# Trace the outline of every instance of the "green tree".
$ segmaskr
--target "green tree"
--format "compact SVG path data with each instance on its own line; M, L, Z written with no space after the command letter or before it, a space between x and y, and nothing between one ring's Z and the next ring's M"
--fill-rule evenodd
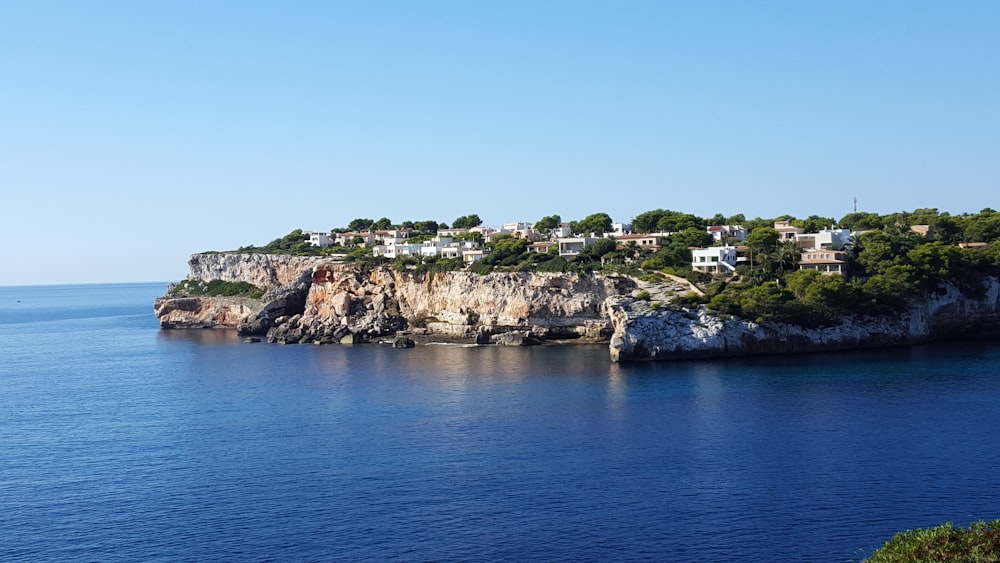
M548 231L558 227L561 223L561 217L557 214L553 215L545 216L534 224L533 229L540 231Z
M452 228L470 228L478 226L482 224L482 221L477 214L471 214L469 215L461 216L455 219L452 223Z
M685 248L690 247L705 247L711 245L713 241L713 237L706 230L693 227L675 233L666 238L671 243L678 243L684 245Z
M584 248L580 255L582 257L599 259L605 255L616 251L616 243L614 239L610 238L600 238L590 245Z
M351 231L361 231L366 230L371 228L374 223L373 219L361 218L356 218L351 221L348 225L348 229Z
M656 232L657 228L657 224L662 217L668 212L662 209L657 209L641 213L632 219L632 231L636 233L647 233Z
M587 234L593 233L599 236L607 232L611 232L612 221L611 217L605 213L596 213L588 216L578 223L579 232Z
M854 212L846 215L837 223L843 228L847 228L856 231L860 231L876 229L881 229L886 223L878 214L869 212Z
M797 220L792 222L793 225L804 229L808 233L814 233L826 228L828 228L836 224L835 219L828 217L822 217L815 215L810 215L809 217L803 220Z
M691 228L695 228L704 230L707 225L705 220L694 215L679 212L667 211L658 221L656 226L657 232L677 232Z
M388 229L392 226L392 222L388 217L383 217L376 221L372 224L372 228L376 230L384 230Z
M417 221L412 223L412 228L416 231L424 233L437 234L439 227L439 223L434 220L428 220L424 221Z

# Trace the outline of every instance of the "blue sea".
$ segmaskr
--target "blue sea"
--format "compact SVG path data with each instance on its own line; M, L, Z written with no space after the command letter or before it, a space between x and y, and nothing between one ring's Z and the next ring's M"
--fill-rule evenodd
M335 346L248 344L224 330L160 331L151 307L165 283L0 288L0 561L860 561L899 530L1000 517L1000 345L980 342L806 356L651 364L611 364L605 346L512 348L429 345L401 351L383 345Z

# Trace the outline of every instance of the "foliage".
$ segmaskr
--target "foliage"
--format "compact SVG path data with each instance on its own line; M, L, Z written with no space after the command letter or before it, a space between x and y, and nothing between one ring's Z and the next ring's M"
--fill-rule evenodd
M351 221L347 226L348 230L357 232L370 229L374 223L374 220L365 218L356 218Z
M814 233L826 228L828 228L836 224L835 218L827 217L822 217L815 215L811 215L803 220L793 220L792 225L802 228L808 233Z
M452 223L452 228L458 229L461 228L470 228L478 226L482 224L482 221L477 214L471 214L469 215L461 216L455 219Z
M534 224L533 229L540 231L547 231L560 226L562 220L558 214L553 214L555 215L545 216Z
M646 290L639 290L634 297L639 300L648 301L649 301L651 297L650 293Z
M197 280L184 280L172 287L170 294L178 296L184 295L197 296L244 296L256 299L263 295L263 290L256 286L246 282L229 282L221 280L212 280L208 282Z
M578 223L575 231L586 234L593 233L599 236L612 230L612 219L608 214L603 212L589 215Z
M665 232L677 232L692 228L704 231L707 221L694 215L671 210L657 209L638 214L632 221L632 231L638 233Z
M912 530L898 533L873 553L866 561L870 563L917 563L943 561L959 561L973 563L1000 562L1000 519L989 522L973 522L968 529L957 528L950 522L932 528Z

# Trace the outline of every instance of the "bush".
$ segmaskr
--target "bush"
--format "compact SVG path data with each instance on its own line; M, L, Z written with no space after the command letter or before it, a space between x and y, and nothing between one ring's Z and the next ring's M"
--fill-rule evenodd
M244 296L256 299L263 295L263 290L247 282L229 282L221 280L212 280L206 283L199 280L185 280L175 285L171 291L171 295L208 296Z
M912 530L898 533L875 551L867 561L873 563L931 562L949 560L967 562L1000 562L1000 519L989 523L975 521L968 529L956 528L949 522L933 528Z
M640 291L636 293L635 298L639 300L648 301L649 301L651 297L649 292L645 290L640 290Z

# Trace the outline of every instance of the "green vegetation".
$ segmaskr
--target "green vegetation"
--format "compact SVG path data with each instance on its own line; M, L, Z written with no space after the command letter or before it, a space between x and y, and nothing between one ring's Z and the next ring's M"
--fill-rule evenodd
M916 563L946 561L960 561L966 563L1000 562L1000 519L992 522L975 522L966 529L954 527L950 522L933 528L913 530L898 533L872 554L866 561L870 563Z
M207 283L199 280L184 280L170 288L170 295L175 296L244 296L256 299L263 295L263 291L258 287L246 282L228 282L220 280L213 280Z

